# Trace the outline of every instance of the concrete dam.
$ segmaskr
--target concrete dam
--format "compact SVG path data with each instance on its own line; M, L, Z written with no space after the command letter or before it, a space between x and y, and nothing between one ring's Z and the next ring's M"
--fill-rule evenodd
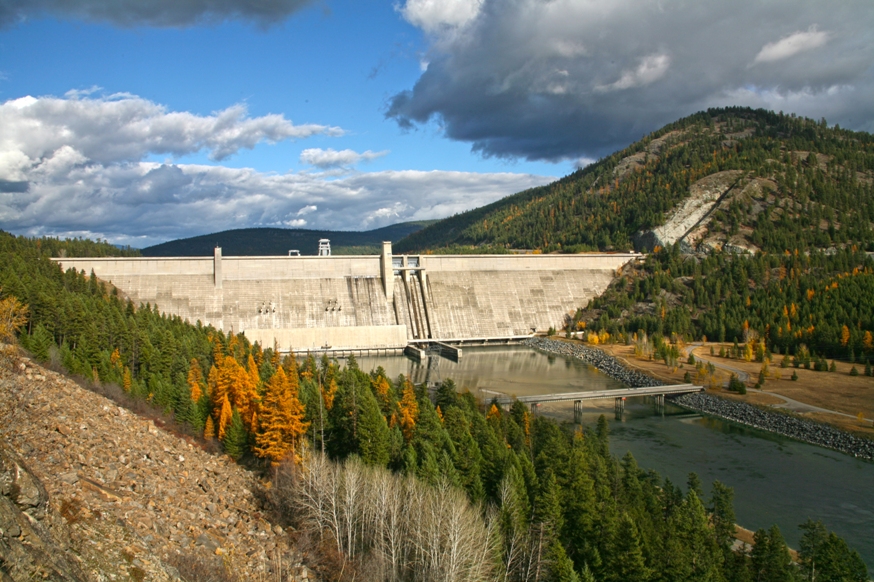
M342 352L403 350L407 345L439 341L451 343L507 341L563 325L565 316L605 291L621 266L641 256L637 253L549 255L393 255L388 241L377 256L309 256L223 257L218 247L212 257L149 258L53 258L65 269L72 268L110 283L136 304L150 304L193 323L199 320L228 332L243 332L252 341L297 352L327 349Z

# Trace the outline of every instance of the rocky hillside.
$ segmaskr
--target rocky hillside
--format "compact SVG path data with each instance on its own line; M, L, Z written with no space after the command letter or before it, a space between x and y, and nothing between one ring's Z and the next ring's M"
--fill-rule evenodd
M188 581L212 579L267 579L281 569L287 579L304 580L308 576L285 531L267 521L253 494L258 485L253 476L225 456L212 455L56 373L44 369L25 359L18 359L11 370L7 364L0 367L0 551L0 580L27 580L45 578L55 580L178 580L181 572Z
M829 127L823 122L760 110L731 108L710 110L679 120L621 151L549 185L515 194L485 207L448 218L407 237L396 246L399 251L448 250L460 247L479 247L483 250L537 249L543 252L601 250L651 249L680 242L686 250L724 249L740 252L827 249L855 246L874 251L874 135Z

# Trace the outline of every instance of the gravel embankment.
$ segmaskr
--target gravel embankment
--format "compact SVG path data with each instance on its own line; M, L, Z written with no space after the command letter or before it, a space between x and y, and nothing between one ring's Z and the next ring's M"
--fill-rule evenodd
M644 373L630 369L611 356L601 350L580 344L575 344L542 338L534 337L521 342L524 344L549 353L571 357L584 361L611 377L633 388L651 386L661 386L662 382Z
M856 436L831 426L779 412L766 410L741 402L737 402L702 393L671 397L672 402L685 408L798 440L842 452L861 459L874 460L874 441ZM663 383L641 372L629 369L613 357L598 349L579 344L574 344L542 338L532 338L522 343L545 352L576 358L590 364L611 377L632 387L655 386Z

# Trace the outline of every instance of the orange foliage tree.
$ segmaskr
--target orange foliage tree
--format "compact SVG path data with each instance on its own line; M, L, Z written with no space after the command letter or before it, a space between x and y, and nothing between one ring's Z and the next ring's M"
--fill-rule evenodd
M401 400L399 404L399 409L401 429L406 440L411 441L413 434L419 414L419 408L414 389L412 384L408 380L404 382Z
M187 377L187 381L190 391L192 402L196 403L200 401L205 391L202 371L199 363L196 358L191 358L189 370Z
M297 379L291 381L281 366L268 383L264 397L259 408L260 425L255 437L256 443L254 451L259 457L269 459L272 465L278 465L280 461L290 455L295 462L299 461L299 444L302 436L306 433L309 423L304 421L305 411L298 394Z

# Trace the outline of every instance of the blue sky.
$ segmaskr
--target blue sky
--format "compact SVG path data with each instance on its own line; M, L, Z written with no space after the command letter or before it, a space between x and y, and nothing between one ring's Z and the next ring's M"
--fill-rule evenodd
M850 0L836 5L798 0L681 2L557 0L407 0L403 2L278 0L266 4L217 0L9 0L0 6L0 228L20 234L94 237L139 246L231 228L270 226L345 229L375 228L400 221L444 217L565 175L582 163L605 155L678 118L710 106L743 105L790 111L865 131L874 130L874 2Z

